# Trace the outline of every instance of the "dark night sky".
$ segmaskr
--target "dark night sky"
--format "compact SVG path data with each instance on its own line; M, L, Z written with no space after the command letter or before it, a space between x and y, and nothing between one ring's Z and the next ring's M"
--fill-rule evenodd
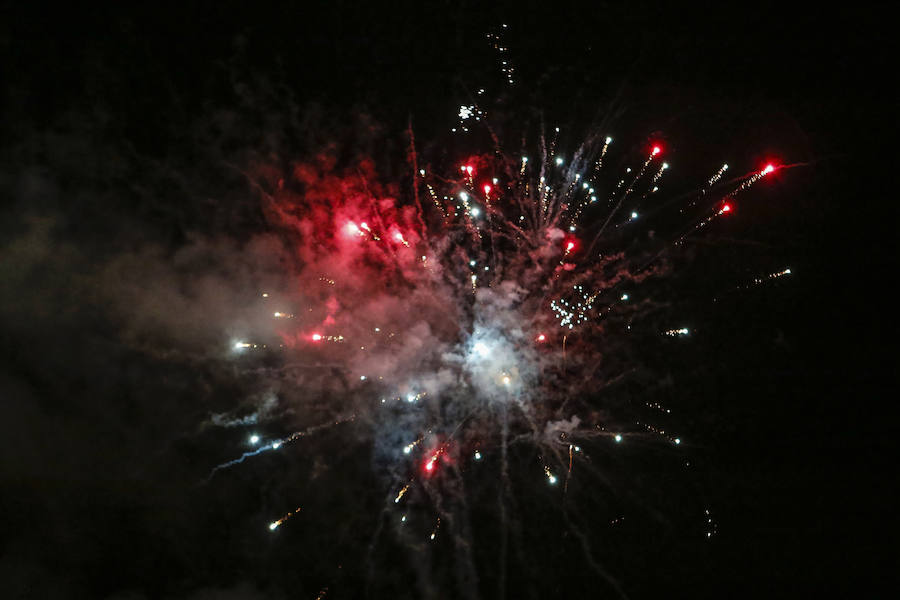
M401 153L407 118L413 118L420 141L442 135L466 91L496 72L496 61L483 43L484 32L501 21L510 23L510 44L522 85L514 101L543 108L547 117L583 126L604 106L628 107L623 119L638 137L661 131L687 155L726 154L748 164L770 154L810 165L783 173L770 205L745 211L755 241L766 246L754 264L790 263L797 275L702 315L712 331L692 355L716 363L711 379L693 381L697 412L688 426L702 432L703 492L716 509L719 537L711 543L670 539L644 548L640 529L620 540L622 561L611 560L633 597L719 597L723 594L852 594L896 582L897 560L890 446L896 429L888 406L895 391L895 329L880 300L896 273L894 171L881 147L894 134L896 98L889 93L889 35L880 12L719 7L701 10L587 2L532 9L521 2L490 8L481 3L378 4L337 1L276 7L231 2L197 3L176 9L5 6L0 15L0 253L0 402L4 408L0 436L0 596L7 598L312 598L326 584L332 597L353 597L358 582L338 571L304 571L304 564L334 564L326 531L282 537L280 548L259 535L260 504L274 493L263 475L238 475L214 489L218 499L184 490L207 468L209 440L191 441L185 433L209 411L189 406L195 393L209 382L240 395L243 385L169 360L149 361L117 343L116 326L89 302L91 292L73 288L80 269L146 242L176 245L198 230L240 235L259 224L254 209L205 197L197 182L217 174L216 159L241 155L239 146L267 148L270 141L246 123L216 137L208 123L219 108L240 105L239 79L262 109L286 99L312 119L310 140L294 140L296 153L308 151L331 127L349 137L358 114L368 113L394 142L373 149ZM25 226L41 216L54 220L53 253L24 275L21 261ZM548 555L546 596L594 593L594 582L562 560ZM354 554L350 517L334 537ZM730 254L722 252L708 289L728 270ZM365 466L346 461L344 477L366 479ZM195 166L191 181L164 165ZM221 152L207 157L197 146L213 139ZM177 189L172 198L151 202L155 189ZM279 463L268 471L290 473L299 466ZM71 249L83 249L84 263L69 257Z

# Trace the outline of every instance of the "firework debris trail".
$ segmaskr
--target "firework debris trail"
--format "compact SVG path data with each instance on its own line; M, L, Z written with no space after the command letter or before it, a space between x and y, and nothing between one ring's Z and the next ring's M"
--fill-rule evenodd
M226 469L241 463L248 458L260 455L264 452L276 450L301 438L317 432L326 429L351 421L355 418L355 415L344 417L339 417L326 423L310 427L304 430L295 432L286 437L262 444L255 450L245 452L238 458L220 464L214 467L209 474L205 482L209 482L212 478L219 470ZM260 443L259 437L254 435L251 443L256 444Z

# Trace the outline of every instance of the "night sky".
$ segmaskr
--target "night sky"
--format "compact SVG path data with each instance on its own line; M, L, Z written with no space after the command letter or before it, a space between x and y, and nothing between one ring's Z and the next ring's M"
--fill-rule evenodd
M677 278L658 287L701 333L679 348L641 345L629 356L677 387L648 384L627 391L677 405L686 443L683 455L635 444L604 465L626 525L613 529L589 486L571 490L593 556L610 577L598 576L538 471L515 470L518 537L514 537L504 588L508 598L618 597L612 578L627 597L828 596L894 588L898 568L893 464L896 325L886 305L896 270L895 113L888 28L878 11L716 6L713 10L614 4L353 3L337 0L315 6L203 2L173 9L6 6L0 14L0 346L0 598L218 599L471 597L473 591L444 585L440 561L452 561L446 546L427 555L388 536L371 546L386 492L374 447L346 445L346 438L367 439L361 421L334 427L270 457L207 477L214 466L240 456L251 428L211 426L211 418L257 403L259 374L280 361L274 353L251 365L209 357L232 338L225 324L265 285L276 286L293 260L266 234L275 231L250 177L329 153L338 169L367 158L383 179L407 181L407 127L412 123L421 155L452 165L465 146L448 131L479 86L502 89L497 59L484 37L504 22L517 80L495 109L526 129L541 121L571 133L566 144L600 122L634 152L650 139L663 139L677 166L673 188L690 189L724 159L749 171L771 157L789 165L741 204L736 216L688 247ZM473 528L489 539L497 528L495 482L469 490ZM496 550L475 544L478 597L499 597ZM267 424L269 436L285 436L321 416L297 410ZM740 291L733 288L787 265L793 275ZM300 505L301 515L272 533L266 525ZM715 535L707 538L704 506L714 514Z

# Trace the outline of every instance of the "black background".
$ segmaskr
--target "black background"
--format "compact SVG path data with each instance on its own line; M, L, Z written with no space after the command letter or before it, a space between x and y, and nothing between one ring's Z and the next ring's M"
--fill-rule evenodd
M663 130L670 140L691 139L691 152L723 149L749 162L773 155L809 165L779 173L781 209L747 211L771 249L762 264L791 264L796 276L709 312L707 323L720 334L707 337L698 353L718 362L716 379L693 391L712 400L700 404L694 427L703 430L705 474L720 533L710 543L675 543L641 552L639 538L623 542L642 562L617 566L631 596L833 595L892 588L896 578L894 464L891 459L895 319L885 306L895 271L895 152L889 148L896 122L886 16L880 8L840 11L750 5L691 8L591 3L540 6L454 2L379 5L344 2L273 7L221 2L171 8L5 7L0 28L4 153L3 203L10 203L2 235L12 240L23 200L15 181L23 150L52 131L92 148L98 139L122 140L142 156L163 158L192 145L191 125L215 105L230 102L229 68L286 83L296 103L323 103L336 115L365 109L399 140L411 116L421 140L444 133L461 95L497 68L495 58L483 44L483 32L505 21L522 91L516 100L546 107L549 120L588 116L614 97L639 116L638 135ZM165 488L149 498L126 482L141 454L116 456L110 427L95 423L81 407L107 392L105 384L78 373L102 373L104 367L63 349L72 334L94 330L89 314L70 330L15 324L15 311L5 311L2 330L2 440L2 579L3 597L104 597L129 591L149 597L185 597L221 588L223 597L314 597L318 586L330 585L333 598L355 588L333 572L319 583L301 578L302 560L248 560L253 548L197 563L194 557L218 554L221 533L202 506L167 505ZM548 561L549 594L589 594L595 587L579 567ZM75 240L100 236L115 223L83 224L69 212ZM142 395L142 374L111 377L125 394ZM138 414L144 432L164 427L162 418ZM56 170L52 153L35 152L33 160ZM152 486L166 468L155 465L144 483ZM791 352L771 352L775 338L786 340ZM234 523L253 499L236 501ZM161 367L157 377L190 377ZM119 357L113 368L127 370L130 359ZM80 182L61 178L63 190ZM177 229L195 226L189 215Z

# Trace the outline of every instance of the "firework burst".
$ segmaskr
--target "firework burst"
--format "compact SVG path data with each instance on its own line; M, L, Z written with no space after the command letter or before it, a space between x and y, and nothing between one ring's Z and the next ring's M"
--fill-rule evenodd
M524 448L534 485L544 484L565 495L574 476L603 481L592 456L635 440L682 446L681 435L659 424L628 420L604 400L636 367L609 356L630 345L655 305L648 291L655 279L672 277L665 257L687 238L730 212L737 195L771 171L768 167L726 183L717 195L710 190L724 172L720 168L700 192L699 213L685 231L666 242L640 234L640 216L664 169L661 145L650 145L636 173L612 175L613 185L600 166L609 153L610 137L598 134L573 151L568 162L541 143L533 157L500 153L470 158L447 176L415 168L410 201L402 201L402 185L382 185L368 165L343 176L312 168L294 169L293 193L282 182L266 200L267 213L295 246L301 274L292 293L260 293L277 326L284 367L313 404L330 396L323 422L270 441L254 440L254 448L214 469L230 467L263 453L277 451L317 431L356 420L365 425L387 496L371 547L390 534L411 547L452 537L459 584L473 591L479 572L470 550L467 490L490 478L497 487L502 545L515 518L509 499L533 491L514 488L510 470L512 447ZM240 340L232 345L235 358L247 360L266 343ZM676 324L654 335L677 338L689 336L689 328ZM295 514L295 509L268 525L273 531ZM595 200L612 186L608 203ZM433 202L422 205L418 194L427 193ZM605 570L589 557L589 563L606 578ZM653 408L668 415L672 411L657 404Z
M388 537L415 552L448 539L455 584L464 596L476 597L484 568L493 570L503 598L506 587L509 536L521 527L513 500L544 486L550 502L561 506L576 478L606 486L599 456L636 442L683 452L688 445L666 406L649 402L650 416L643 421L617 409L616 390L640 367L622 358L637 341L689 338L692 330L681 323L659 324L654 315L664 301L653 296L654 282L674 277L669 258L689 238L731 214L741 193L777 169L773 163L725 182L726 165L714 162L699 189L666 202L659 190L668 167L665 145L652 139L635 159L636 168L613 169L614 139L605 132L593 132L580 144L563 152L559 127L514 154L502 149L482 106L461 105L459 133L485 127L495 147L458 157L457 163L434 168L418 153L410 126L409 177L384 184L369 161L339 173L327 162L294 166L290 171L269 170L255 179L270 221L293 249L298 274L289 289L260 291L261 303L273 320L276 339L234 341L231 354L251 368L254 352L278 346L278 378L304 391L304 414L322 417L304 429L266 441L213 469L212 474L266 452L287 452L291 443L329 428L358 424L346 442L371 448L384 499L381 511L372 515L369 574L374 569L376 548ZM495 494L497 559L490 567L475 558L470 513L480 485ZM580 544L586 563L616 591L620 587L593 555L589 536L565 510L565 523ZM671 236L656 235L646 222L668 222ZM268 524L273 532L300 511L298 507ZM511 78L513 69L503 62L504 75ZM619 524L624 516L612 515L610 523ZM288 498L286 508L305 499Z

